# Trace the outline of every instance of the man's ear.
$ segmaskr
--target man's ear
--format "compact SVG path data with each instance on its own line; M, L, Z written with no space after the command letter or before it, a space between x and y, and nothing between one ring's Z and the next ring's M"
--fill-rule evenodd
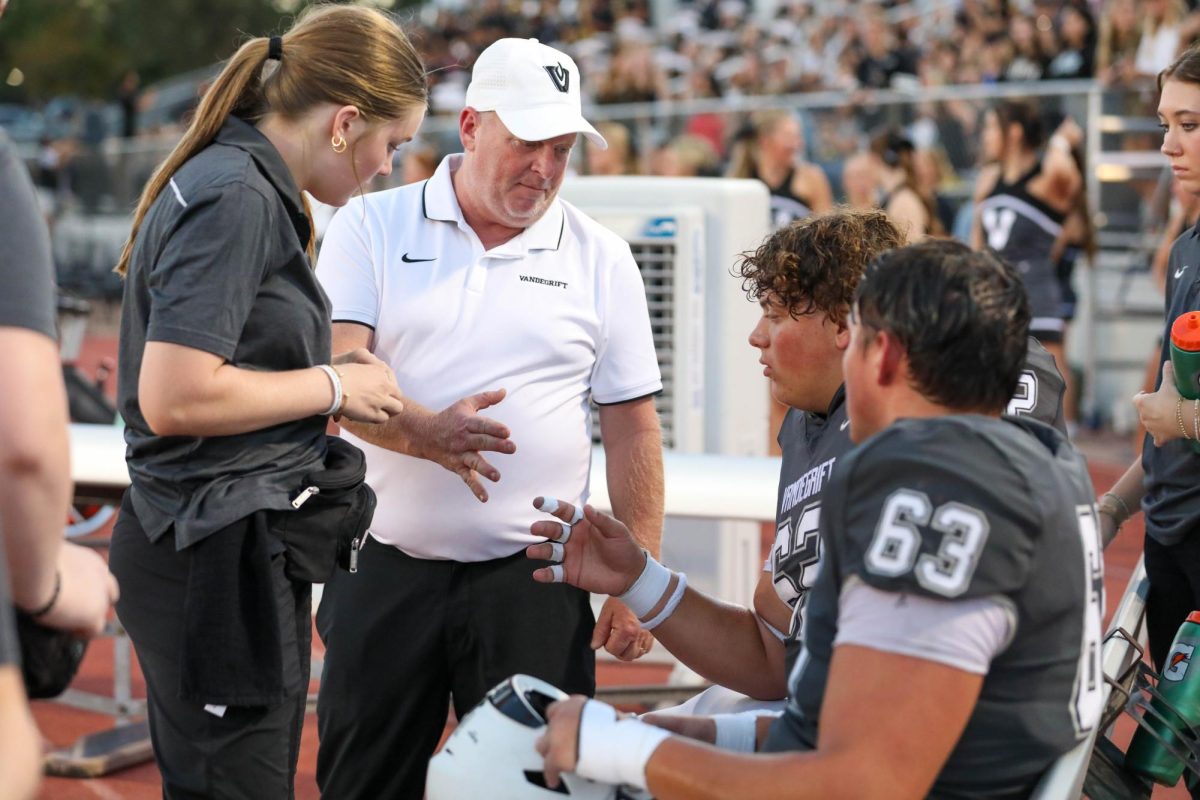
M460 113L459 122L460 139L466 153L475 150L476 141L481 123L481 113L470 107L464 107Z
M888 386L898 381L907 379L906 355L900 344L893 335L885 331L878 331L876 335L875 347L877 379L880 386Z
M836 348L840 351L844 351L848 348L850 341L850 332L848 319L844 317L836 326L834 343Z

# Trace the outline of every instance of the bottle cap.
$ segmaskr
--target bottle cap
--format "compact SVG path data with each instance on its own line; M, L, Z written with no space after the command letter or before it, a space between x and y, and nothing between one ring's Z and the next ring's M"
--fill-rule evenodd
M1178 349L1189 352L1195 352L1200 351L1200 312L1188 312L1177 317L1171 327L1171 342Z
M1200 624L1200 611L1194 611L1189 614L1187 618L1187 622L1196 623Z

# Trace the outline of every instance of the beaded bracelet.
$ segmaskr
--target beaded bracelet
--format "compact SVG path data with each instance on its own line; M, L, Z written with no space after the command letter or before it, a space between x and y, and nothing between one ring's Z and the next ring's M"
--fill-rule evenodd
M1182 396L1177 397L1176 412L1177 421L1181 434L1184 439L1191 439L1184 423L1182 413Z

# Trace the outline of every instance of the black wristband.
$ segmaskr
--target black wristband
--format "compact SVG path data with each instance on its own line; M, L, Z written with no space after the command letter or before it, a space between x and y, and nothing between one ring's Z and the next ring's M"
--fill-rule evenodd
M61 588L61 574L56 568L55 575L55 580L53 592L51 597L44 605L37 609L33 610L18 609L33 619L37 619L46 615L54 608L60 596Z

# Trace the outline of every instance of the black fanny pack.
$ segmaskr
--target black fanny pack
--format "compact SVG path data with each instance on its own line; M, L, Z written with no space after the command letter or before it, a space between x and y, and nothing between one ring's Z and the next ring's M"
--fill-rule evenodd
M21 650L21 667L27 695L32 699L47 699L59 696L74 679L87 648L87 642L68 632L50 628L41 624L25 613L17 609L16 616L18 638Z
M357 557L376 508L376 494L365 482L366 466L363 451L339 437L327 436L327 451L323 469L308 474L292 502L293 509L274 513L271 528L282 540L286 548L286 576L292 580L316 583L328 582L337 566L352 573L357 571Z

